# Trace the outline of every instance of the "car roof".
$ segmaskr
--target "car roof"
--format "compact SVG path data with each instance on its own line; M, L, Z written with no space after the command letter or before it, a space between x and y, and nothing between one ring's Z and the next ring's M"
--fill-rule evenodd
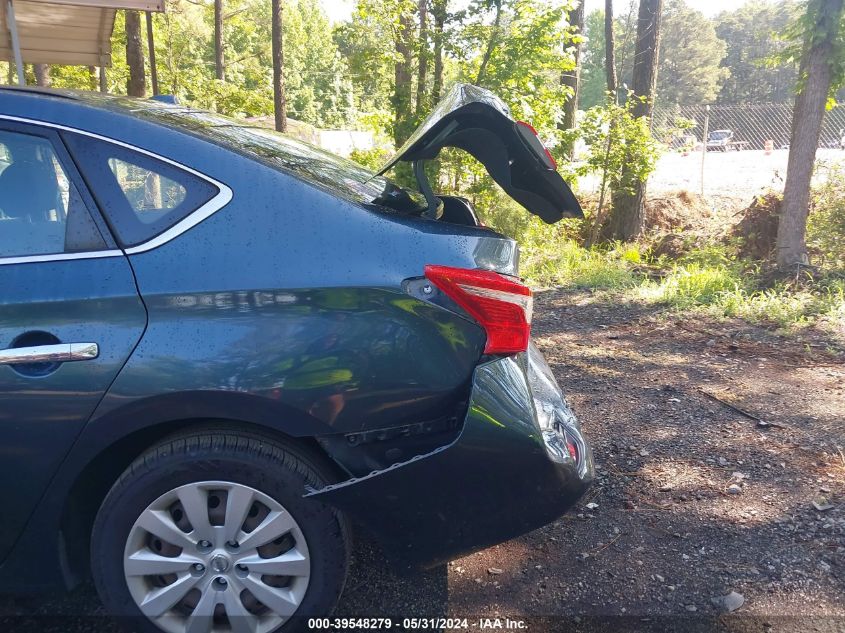
M332 194L357 202L371 202L386 190L388 181L356 163L288 135L281 135L271 130L253 125L246 121L228 118L205 110L159 100L106 94L92 91L2 86L0 90L0 113L14 119L33 120L80 130L102 136L156 153L162 151L154 139L165 140L167 134L184 134L215 145L225 150L282 171ZM150 124L157 129L154 138L150 135Z
M24 94L28 94L44 96L49 96L68 99L75 99L77 98L72 91L61 90L31 86L19 86L1 85L0 92L13 94L17 93Z

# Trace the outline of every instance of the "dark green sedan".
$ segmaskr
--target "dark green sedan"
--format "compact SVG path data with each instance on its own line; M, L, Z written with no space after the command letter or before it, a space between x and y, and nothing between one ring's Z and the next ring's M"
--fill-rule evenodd
M108 611L142 631L263 633L307 627L307 618L329 615L343 590L354 531L369 531L398 565L432 565L525 533L558 518L582 496L594 476L590 449L546 362L530 340L532 293L518 276L516 242L480 225L468 200L434 193L423 166L445 147L462 149L478 159L507 194L549 223L582 211L530 124L515 122L499 98L474 86L457 85L379 174L293 139L180 105L84 93L0 88L0 481L4 488L0 541L0 590L22 592L72 586L91 575ZM398 162L408 162L417 186L402 188L383 175Z

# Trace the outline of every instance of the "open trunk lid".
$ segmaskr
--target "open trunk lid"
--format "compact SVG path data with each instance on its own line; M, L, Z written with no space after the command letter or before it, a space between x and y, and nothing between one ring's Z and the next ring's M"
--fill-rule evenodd
M490 91L470 84L456 84L396 154L377 172L381 175L401 161L417 162L435 158L443 147L454 147L466 151L483 164L492 178L508 195L525 208L548 223L554 223L565 217L584 217L580 205L569 187L556 170L556 164L529 124L513 120L507 105Z

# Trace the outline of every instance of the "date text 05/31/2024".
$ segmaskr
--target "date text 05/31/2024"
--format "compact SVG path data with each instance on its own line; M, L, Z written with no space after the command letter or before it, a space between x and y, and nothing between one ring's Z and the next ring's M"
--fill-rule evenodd
M497 617L491 618L453 618L432 617L428 618L405 618L401 620L389 618L310 618L307 623L310 630L389 630L400 627L405 630L431 630L435 631L471 629L484 630L524 630L528 627L524 620Z

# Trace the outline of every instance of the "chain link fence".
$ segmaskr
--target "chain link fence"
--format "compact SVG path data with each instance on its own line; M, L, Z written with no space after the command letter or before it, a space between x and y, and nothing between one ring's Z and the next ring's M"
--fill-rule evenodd
M656 192L684 190L701 193L709 197L732 198L747 204L754 196L769 190L782 191L787 167L792 115L792 104L744 104L707 106L662 106L654 109L653 135L670 149L660 159L655 172L649 180L649 191ZM816 160L826 163L845 163L845 151L842 140L845 135L845 107L836 107L825 114ZM734 143L728 146L710 148L727 150L702 152L702 143L705 139L705 120L710 138L726 135L722 133L713 135L717 131L731 130Z
M707 106L660 106L655 108L653 128L656 136L666 142L670 142L683 121L692 122L693 126L683 132L699 141L703 140L705 119L708 119L709 133L718 130L732 130L736 140L746 142L749 149L763 150L767 141L772 140L774 149L789 145L793 108L791 104L742 104L738 105L713 105L707 110ZM819 144L820 148L839 148L845 125L845 107L836 107L826 113Z

